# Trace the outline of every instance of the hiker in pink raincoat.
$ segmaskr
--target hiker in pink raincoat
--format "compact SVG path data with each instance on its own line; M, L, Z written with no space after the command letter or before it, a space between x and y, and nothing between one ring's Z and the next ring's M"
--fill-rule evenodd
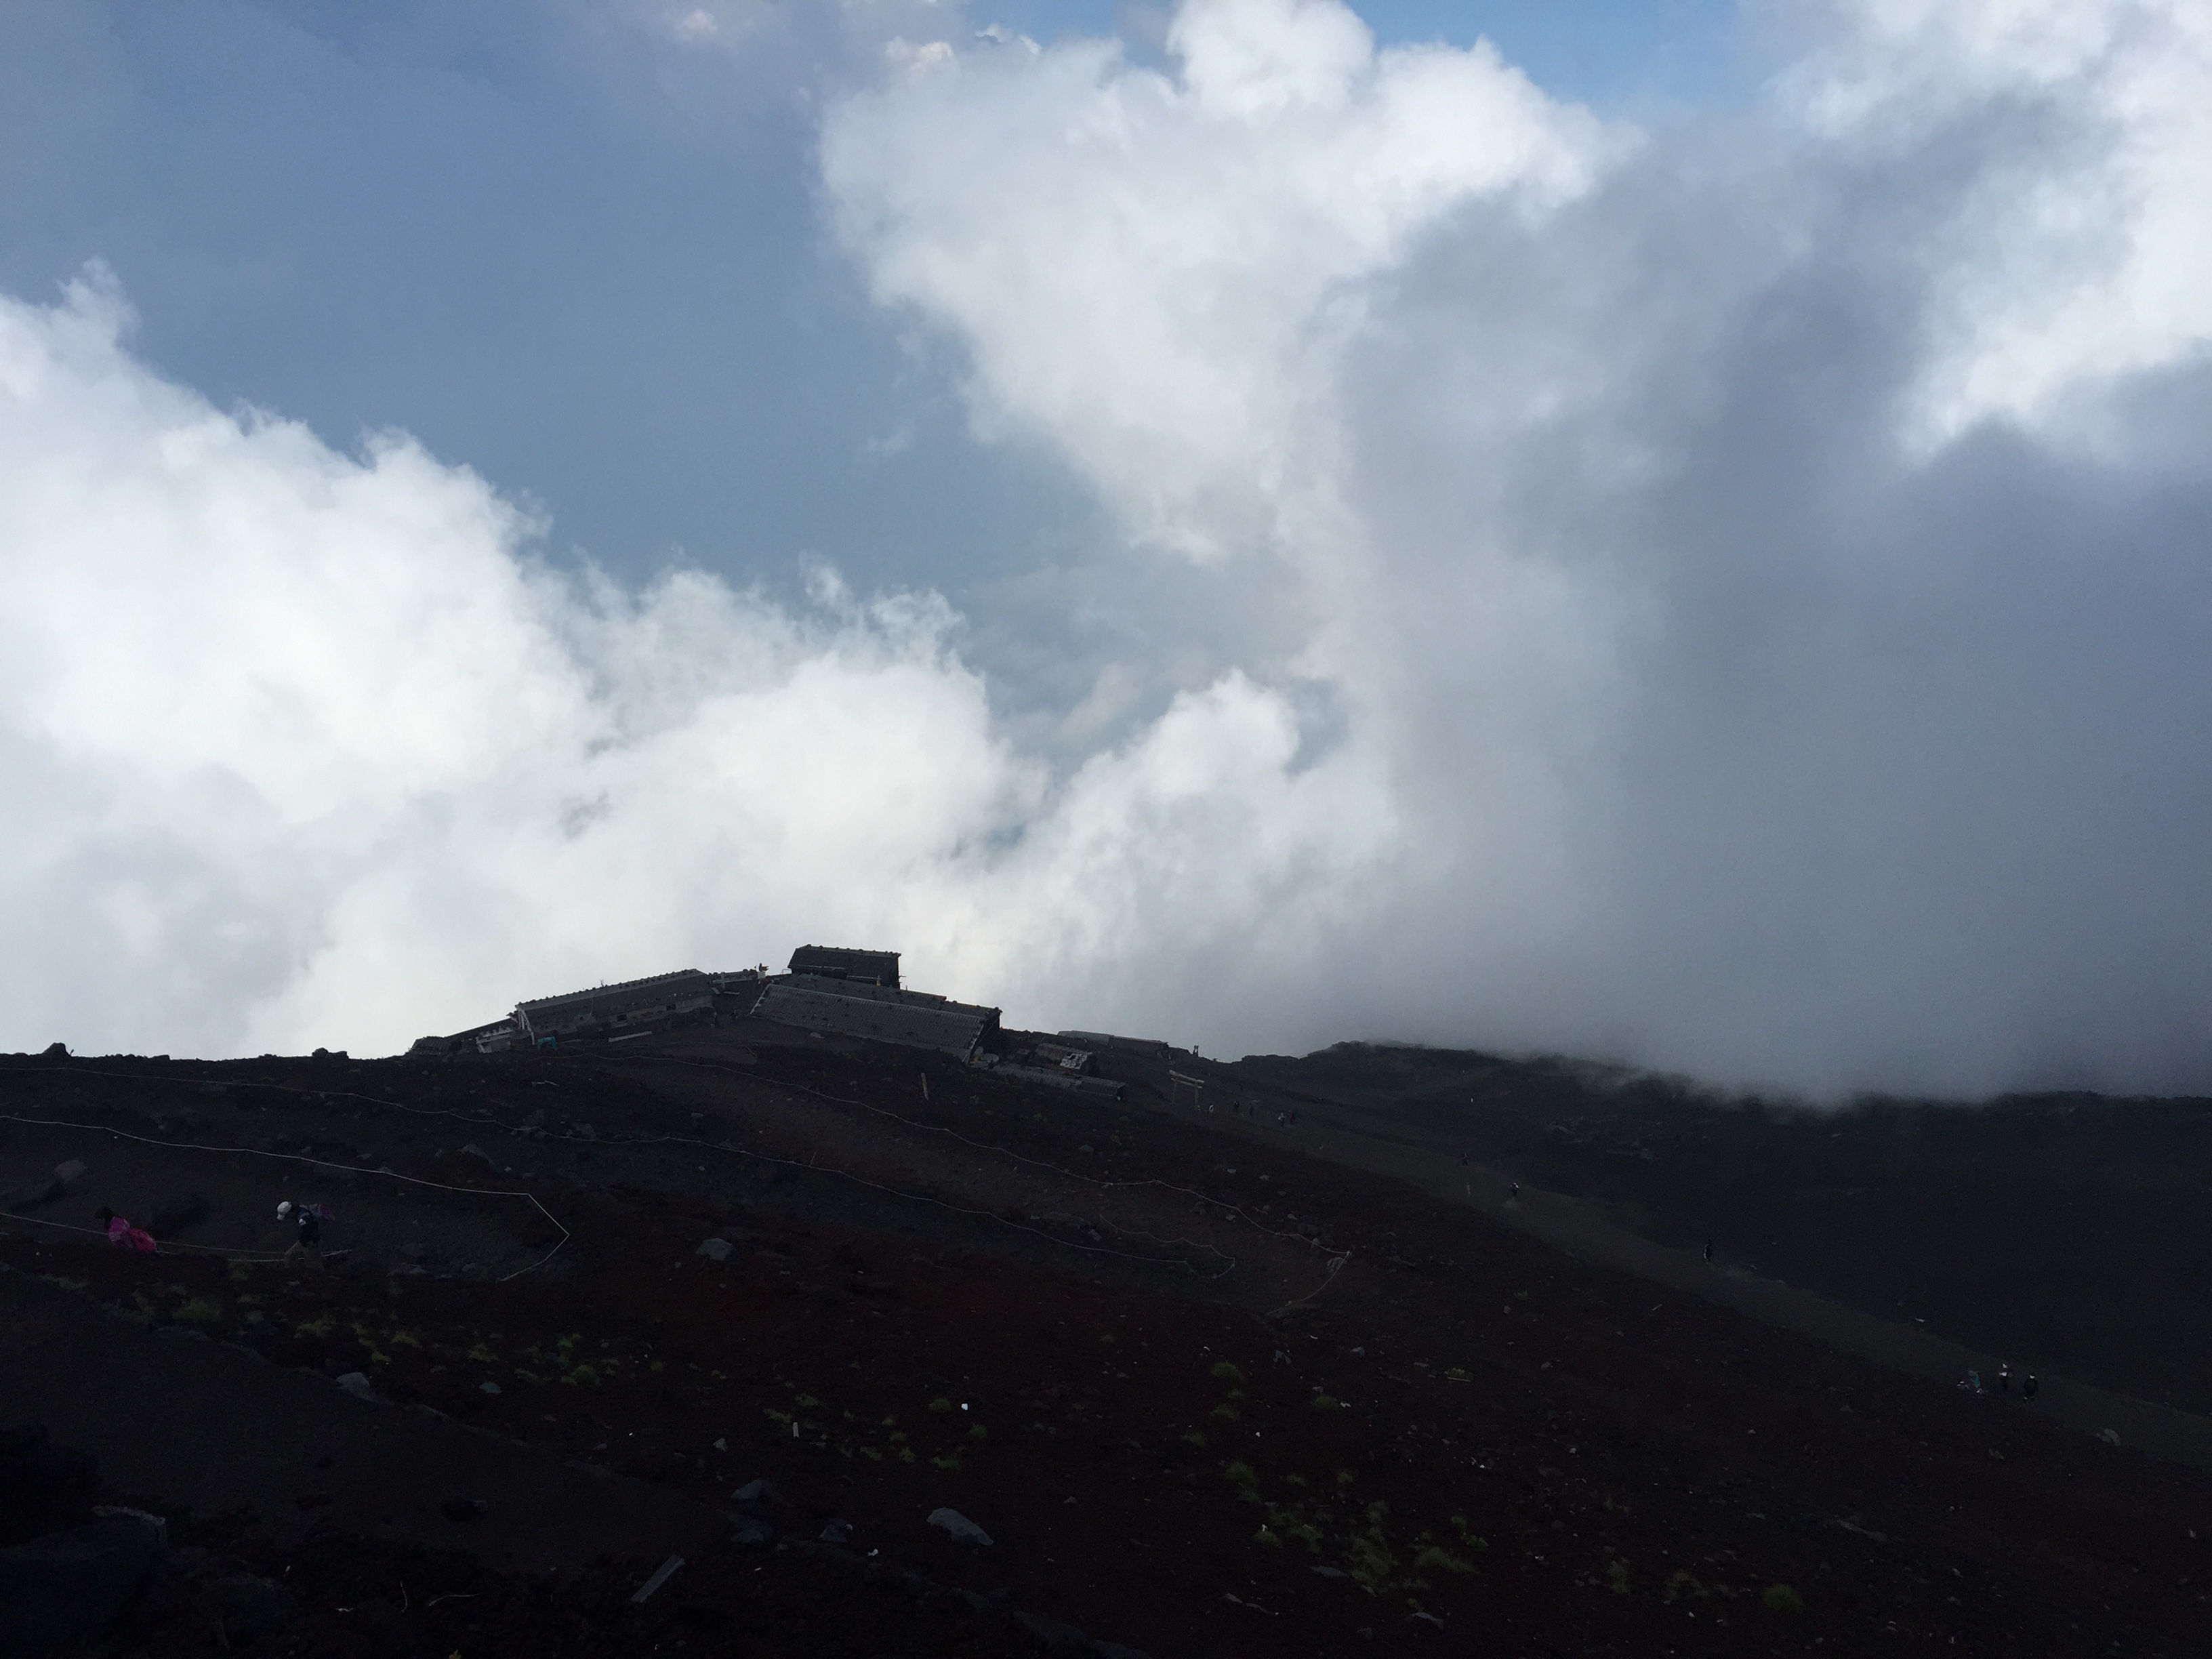
M99 1218L105 1223L108 1240L112 1246L131 1248L151 1255L156 1251L156 1242L150 1233L131 1225L125 1218L115 1215L110 1207L103 1206L98 1212Z

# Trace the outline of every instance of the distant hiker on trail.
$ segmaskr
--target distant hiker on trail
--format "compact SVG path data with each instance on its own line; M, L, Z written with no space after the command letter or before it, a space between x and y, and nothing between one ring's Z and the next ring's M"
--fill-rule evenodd
M156 1251L156 1242L149 1232L131 1226L125 1218L116 1215L110 1208L103 1206L98 1212L98 1218L105 1224L108 1241L112 1246L134 1249L143 1253L151 1254Z
M326 1209L317 1204L295 1204L289 1200L279 1203L277 1213L280 1219L289 1218L295 1220L298 1236L296 1241L284 1254L283 1259L289 1261L295 1255L312 1259L319 1268L324 1264L319 1240L323 1221L335 1218Z
M1714 1256L1714 1243L1709 1239L1705 1244L1703 1251L1703 1259L1707 1263L1711 1263Z
M2022 1395L2025 1400L2034 1400L2039 1391L2039 1382L2036 1375L2029 1372L2024 1378L2022 1387Z
M2002 1363L1996 1379L1999 1393L2009 1394L2010 1390L2011 1376L2008 1363Z

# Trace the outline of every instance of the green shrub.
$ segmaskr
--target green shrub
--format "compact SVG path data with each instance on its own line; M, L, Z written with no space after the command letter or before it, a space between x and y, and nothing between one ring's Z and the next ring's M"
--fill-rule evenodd
M1802 1613L1806 1607L1802 1597L1790 1585L1778 1583L1770 1586L1762 1593L1761 1601L1770 1610L1783 1613Z

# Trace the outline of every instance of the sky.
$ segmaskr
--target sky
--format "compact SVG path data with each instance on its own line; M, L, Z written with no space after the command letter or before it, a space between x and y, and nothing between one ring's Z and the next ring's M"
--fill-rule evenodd
M0 8L0 1047L153 1053L386 1052L580 982L769 960L806 941L901 948L915 983L1004 1006L1010 1024L1126 1029L1231 1055L1364 1037L1564 1053L1810 1097L2049 1087L2212 1091L2212 15L2179 0L1752 0L1751 3L791 0L386 5L14 3Z

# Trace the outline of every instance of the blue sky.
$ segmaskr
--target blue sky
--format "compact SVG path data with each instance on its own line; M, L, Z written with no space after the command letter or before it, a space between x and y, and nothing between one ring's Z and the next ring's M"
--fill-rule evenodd
M1734 45L1737 9L1733 0L1370 0L1356 8L1383 46L1439 41L1462 48L1485 36L1548 91L1611 108L1643 108L1735 96L1741 66ZM997 20L1045 42L1067 34L1115 32L1141 41L1158 28L1164 8L1114 0L1011 0L976 9L979 19Z
M811 169L811 128L780 62L738 70L574 6L306 5L186 0L176 4L19 4L0 18L0 289L40 297L94 257L112 266L141 315L140 350L218 401L245 400L306 421L342 446L371 428L401 427L550 513L553 547L638 574L676 558L778 585L817 556L867 581L927 582L972 602L985 585L1078 552L1098 532L1086 495L1048 459L1016 446L972 445L940 356L867 304L849 265L824 247ZM1364 13L1383 42L1492 38L1554 94L1630 109L1717 95L1730 76L1729 8L1705 0L1454 5L1379 0ZM974 14L1042 37L1147 27L1139 10L1100 3L978 7Z

